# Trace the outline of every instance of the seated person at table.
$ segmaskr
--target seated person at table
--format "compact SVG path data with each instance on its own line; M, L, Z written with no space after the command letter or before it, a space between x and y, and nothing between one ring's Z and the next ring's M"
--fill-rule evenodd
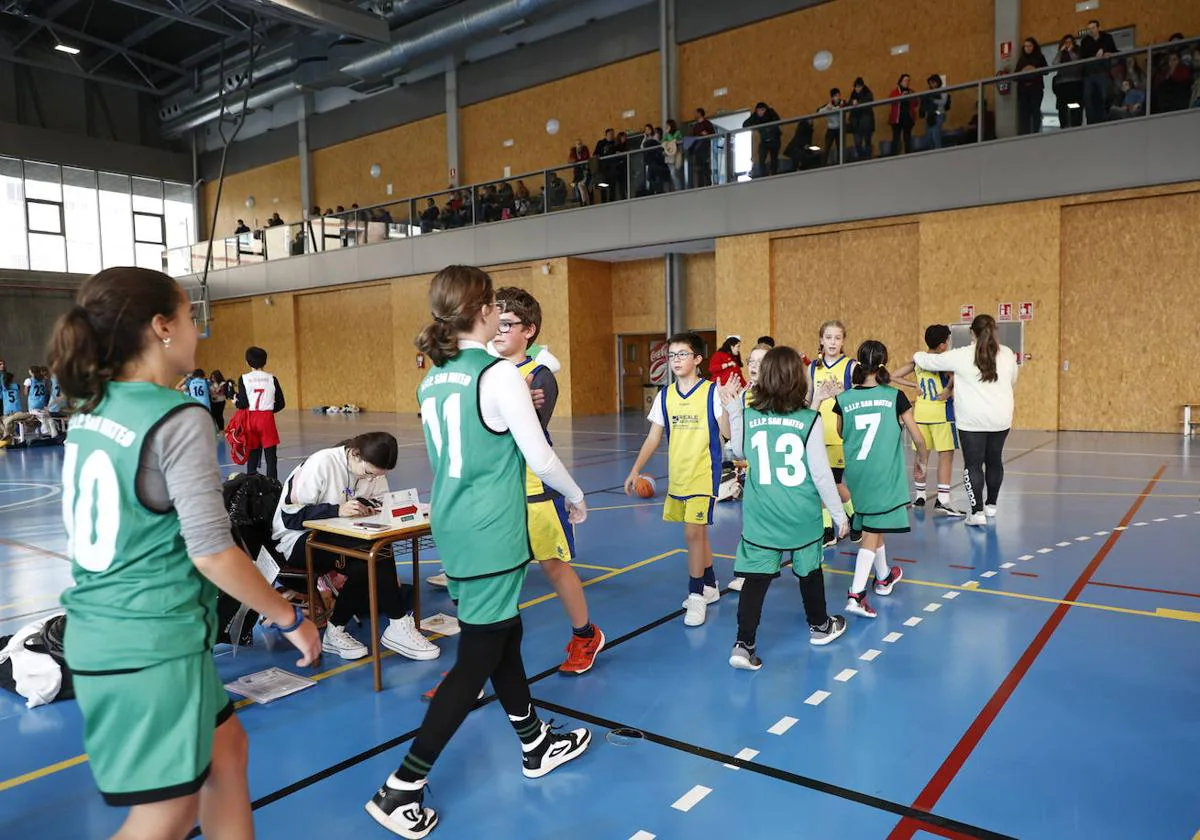
M399 453L396 439L387 432L369 432L313 454L295 468L285 483L273 520L273 535L289 567L305 569L305 547L310 534L302 525L307 520L362 516L375 512L358 500L375 500L388 491L386 473L395 467ZM322 651L350 660L368 656L368 647L348 633L345 626L353 615L366 622L370 613L368 575L365 563L323 551L313 551L314 572L318 575L335 570L346 576L346 582L336 599L322 643ZM412 586L399 584L392 551L383 551L377 561L377 602L380 615L390 619L381 638L382 645L408 658L418 660L436 659L441 651L418 632L410 609ZM319 540L328 544L363 547L363 540L322 533Z

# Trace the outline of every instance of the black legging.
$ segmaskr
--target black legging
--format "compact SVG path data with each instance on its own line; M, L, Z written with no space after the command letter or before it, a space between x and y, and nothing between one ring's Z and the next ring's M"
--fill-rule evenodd
M754 646L766 593L774 576L763 574L745 575L742 591L739 596L737 640L750 647ZM798 578L807 621L812 626L822 627L828 620L822 569L819 567L807 575Z
M225 428L225 420L226 400L214 401L210 404L210 412L218 431L223 432Z
M257 474L261 458L265 457L265 469L266 475L270 478L278 480L277 451L277 447L266 447L252 450L249 454L246 465L248 474Z
M963 454L965 486L973 513L982 512L985 505L996 505L1004 475L1003 448L1010 430L981 432L958 430ZM980 489L986 489L986 498L980 496Z
M364 562L352 559L348 561L331 553L318 550L313 553L314 570L317 576L334 570L348 577L337 598L328 621L343 628L353 616L366 623L370 614L368 571ZM395 562L392 551L384 551L377 561L377 599L379 615L383 618L403 618L411 608L412 586L399 583L396 573ZM293 569L305 569L305 549L310 534L306 533L294 546L286 564ZM322 534L321 540L335 545L362 548L362 540L330 534Z

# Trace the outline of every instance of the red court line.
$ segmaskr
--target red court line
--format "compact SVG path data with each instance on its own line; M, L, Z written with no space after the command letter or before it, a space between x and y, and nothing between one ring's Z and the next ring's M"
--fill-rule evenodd
M966 565L952 564L948 564L950 568L962 569L969 570L974 570L975 568L974 566Z
M1039 577L1039 575L1034 573L1018 572L1012 572L1013 575L1026 577L1035 578Z
M23 549L45 556L63 560L71 559L66 555L55 552L30 544L5 538L0 538L0 544Z
M989 700L912 804L913 808L928 811L932 810L980 741L1062 622L1071 607L1070 602L1058 605ZM1067 602L1075 601L1125 530L1112 532L1088 565L1081 573L1063 599ZM1120 526L1128 526L1165 471L1167 464L1163 463L1135 500L1121 521ZM911 840L919 830L927 830L927 826L906 817L901 819L888 836L888 840Z
M1152 588L1121 584L1103 582L1089 581L1089 585L1129 590L1154 593L1196 598L1200 598L1200 594L1173 590Z
M914 564L918 562L917 560L908 558L897 557L893 557L892 559L898 562L910 563Z

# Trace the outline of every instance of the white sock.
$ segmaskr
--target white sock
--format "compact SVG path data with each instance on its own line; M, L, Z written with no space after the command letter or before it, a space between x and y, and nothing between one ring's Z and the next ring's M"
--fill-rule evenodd
M890 574L890 570L886 561L885 550L885 546L881 545L876 551L874 555L874 567L876 579L880 581L886 580Z
M424 787L427 781L426 779L422 779L415 782L407 782L400 779L393 773L386 779L386 786L391 789L409 791L418 790Z
M937 500L944 505L949 505L950 501L950 486L947 484L938 484Z
M860 548L855 563L855 569L851 587L851 592L856 593L861 593L865 591L869 574L872 568L875 556L875 552L868 550L864 548Z

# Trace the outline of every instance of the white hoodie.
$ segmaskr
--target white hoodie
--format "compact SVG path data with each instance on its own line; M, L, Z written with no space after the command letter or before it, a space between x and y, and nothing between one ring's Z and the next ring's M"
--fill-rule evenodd
M955 420L958 430L974 432L1004 431L1011 428L1014 409L1013 387L1018 377L1015 352L1001 344L996 355L997 381L983 382L974 361L975 348L973 344L941 353L916 352L913 357L914 363L925 370L953 372L955 376L953 396Z

